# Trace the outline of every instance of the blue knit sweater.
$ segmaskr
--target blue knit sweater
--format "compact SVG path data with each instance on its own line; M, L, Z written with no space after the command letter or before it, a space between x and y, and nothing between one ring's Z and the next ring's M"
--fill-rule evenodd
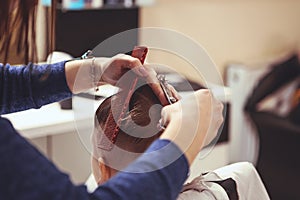
M22 137L17 132L8 120L0 117L0 200L45 200L49 199L62 200L83 200L87 199L100 200L115 200L119 199L138 200L146 199L153 200L159 199L163 200L176 199L187 176L188 172L188 164L186 159L178 147L170 141L164 140L157 140L150 146L146 153L127 168L125 172L121 172L104 184L98 187L96 191L92 193L88 193L86 187L82 185L77 186L72 183L67 175L61 172L37 150L32 146ZM32 108L38 108L43 105L61 100L72 95L66 83L64 68L64 62L51 65L36 65L30 64L26 66L16 67L0 64L0 90L1 94L0 103L0 110L1 114L14 112ZM175 161L167 165L173 159Z

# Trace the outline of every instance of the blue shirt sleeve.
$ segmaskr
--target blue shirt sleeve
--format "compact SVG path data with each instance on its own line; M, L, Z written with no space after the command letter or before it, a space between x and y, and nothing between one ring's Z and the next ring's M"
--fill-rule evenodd
M92 194L88 193L86 187L82 185L77 186L72 183L67 175L61 172L48 160L13 129L11 123L6 119L0 117L0 164L1 168L0 173L0 199L21 200L92 200L114 200L118 199L129 200L140 200L144 199L155 200L171 200L176 198L188 174L188 163L184 155L176 145L166 140L156 140L149 148L146 154L144 154L132 164L123 172L118 173L116 176L101 186Z
M20 111L32 108L39 108L44 105L50 103L58 101L66 98L71 97L72 94L67 85L66 81L64 68L65 62L59 62L61 63L52 64L36 65L31 63L25 66L11 66L8 64L4 65L0 63L0 114L4 114L13 112Z

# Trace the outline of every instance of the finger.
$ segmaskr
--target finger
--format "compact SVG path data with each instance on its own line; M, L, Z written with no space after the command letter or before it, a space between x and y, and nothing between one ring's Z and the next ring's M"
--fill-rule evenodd
M157 74L154 69L150 66L145 67L145 68L147 71L148 76L146 77L146 81L151 88L154 93L158 98L163 106L167 105L169 104L161 87L159 82L157 78Z
M148 76L147 70L145 68L142 64L140 60L131 56L123 54L119 54L116 56L118 60L119 58L119 62L121 62L120 66L124 69L132 70L139 76L144 77Z
M181 99L181 97L177 91L172 85L168 84L167 86L170 91L171 91L172 97L174 97L176 100L177 101Z
M126 68L131 69L133 69L136 74L140 76L144 77L148 76L148 72L143 65L139 59L131 56L125 55L124 55L126 59L127 59L129 63L127 64Z
M130 68L139 76L143 77L147 77L148 75L148 73L144 66L142 65L143 66L133 67L129 66L128 68Z
M155 83L151 82L153 83L148 83L151 88L152 89L154 93L157 97L163 106L165 106L169 104L161 87L159 83Z
M160 122L162 126L166 127L168 124L170 120L170 110L168 106L167 106L163 108L161 112L161 117Z
M139 67L135 67L130 69L137 75L141 77L144 77L144 75L140 72ZM128 68L130 68L129 65Z

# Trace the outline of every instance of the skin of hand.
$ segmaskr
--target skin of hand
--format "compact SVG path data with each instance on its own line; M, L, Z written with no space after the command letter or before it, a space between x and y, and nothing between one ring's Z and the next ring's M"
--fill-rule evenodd
M86 90L106 83L110 84L115 85L121 76L126 72L131 69L138 75L142 77L148 76L147 71L138 59L124 54L119 54L110 58L102 57L87 59L70 61L65 63L65 72L67 83L70 89L74 94L82 92Z
M153 68L155 67L150 65L152 64L145 64L145 69L147 70L148 76L146 77L147 81L147 82L152 89L155 94L158 98L164 107L165 106L169 104L162 89L158 80L156 76L157 76L157 74L155 70ZM177 100L181 99L180 95L178 93L174 88L172 85L168 84L167 86L168 88L171 92L173 97Z
M76 94L84 91L91 88L104 84L109 84L116 85L121 77L129 70L133 70L137 75L146 79L148 83L163 105L167 105L168 103L165 97L162 89L159 82L156 77L156 72L150 64L142 65L138 59L128 55L123 54L119 54L110 58L102 57L81 60L77 60L66 62L65 67L65 73L68 86L72 92L72 93ZM173 95L176 99L180 99L180 97L173 87L169 84L168 86Z
M162 123L168 127L166 129L160 138L170 140L176 144L184 153L190 165L205 144L207 138L215 137L223 121L223 117L222 113L223 109L223 104L219 101L214 98L209 90L205 89L202 89L197 91L192 95L175 103L164 107L161 114L162 116Z
M102 66L102 72L103 72L101 77L99 77L99 83L108 83L114 85L116 85L120 78L124 74L129 70L133 70L137 75L142 77L146 77L149 75L148 72L142 64L139 59L133 57L128 55L123 54L119 54L109 59L105 58L99 59L95 62L97 66Z

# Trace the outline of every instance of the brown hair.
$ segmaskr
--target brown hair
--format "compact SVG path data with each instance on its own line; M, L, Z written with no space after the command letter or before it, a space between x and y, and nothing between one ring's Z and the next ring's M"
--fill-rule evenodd
M3 56L2 62L5 63L8 61L15 62L10 60L10 54L14 54L21 59L24 63L33 62L37 62L36 36L36 19L38 0L1 0L0 3L0 52ZM56 0L52 0L51 15L51 33L48 38L48 41L53 41L54 33L54 21L56 4ZM49 44L48 51L52 51L54 48L53 42ZM15 49L12 49L13 44L16 44Z
M134 153L143 153L148 148L151 143L161 135L162 131L157 126L158 123L161 116L161 111L162 107L160 101L153 92L149 85L145 84L137 89L133 94L130 100L128 110L120 125L120 130L117 137L114 148L117 147L123 150ZM110 130L107 134L102 132L107 122L108 114L112 109L120 109L122 105L116 106L120 108L112 108L113 101L118 99L118 96L123 94L119 93L118 94L106 99L97 109L95 117L95 128L93 140L100 140L104 138L99 136L99 134L103 134L108 135L113 134L114 130ZM94 147L94 156L98 160L100 156L104 161L106 165L108 165L118 159L124 166L117 166L122 168L127 166L131 160L125 157L127 156L116 154L112 155L107 151L96 146L102 141L93 141ZM110 167L114 169L114 166Z

